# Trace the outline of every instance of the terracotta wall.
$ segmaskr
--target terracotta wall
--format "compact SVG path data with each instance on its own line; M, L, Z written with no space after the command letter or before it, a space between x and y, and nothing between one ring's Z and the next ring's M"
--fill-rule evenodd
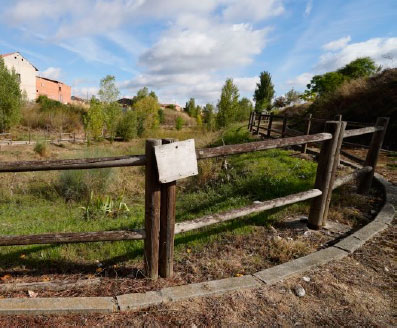
M71 87L61 82L40 77L37 77L36 82L36 88L37 96L44 95L51 99L59 101L65 104L71 102Z

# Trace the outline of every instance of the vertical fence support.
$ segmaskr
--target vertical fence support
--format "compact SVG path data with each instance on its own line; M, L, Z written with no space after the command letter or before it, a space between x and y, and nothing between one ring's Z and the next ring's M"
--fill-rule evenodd
M334 168L334 162L340 135L341 122L337 121L327 121L325 127L325 131L332 134L333 138L330 140L324 141L321 147L318 162L315 184L315 188L322 191L322 195L312 199L310 209L308 220L308 224L310 228L317 229L321 228L324 222L323 219L325 214L327 213L326 208L329 190L332 189L331 182L332 184L332 172Z
M145 228L146 236L144 242L145 270L147 276L152 279L158 279L159 242L160 220L161 187L158 178L158 174L154 151L154 147L162 144L161 140L155 139L147 139L145 148L146 160L145 183Z
M283 118L283 123L281 137L284 138L286 134L287 122L287 117L285 114Z
M262 113L259 113L259 115L257 127L256 135L259 135L260 123L261 123Z
M309 114L306 120L307 120L306 126L305 135L309 135L310 133L311 124L312 114ZM302 149L302 153L304 153L304 155L307 151L307 143L305 144L303 144Z
M373 171L363 176L359 183L358 189L358 193L363 194L368 193L371 186L377 163L379 154L381 149L386 132L387 127L390 119L385 117L381 117L377 119L375 126L379 126L383 127L383 130L374 132L371 140L370 147L367 154L364 164L364 166L371 166Z
M29 140L29 144L31 144L31 131L29 127L28 134Z
M247 128L250 132L251 130L251 124L252 120L253 112L251 112L249 117L248 126Z
M341 166L340 165L340 150L342 146L343 140L343 135L342 138L341 144L339 148L339 150L337 154L336 163L337 161L337 167ZM338 121L342 122L342 116L343 115L339 114L335 116L335 120ZM340 127L343 128L343 132L345 130L346 126L346 124L344 127Z
M271 133L273 118L273 113L271 113L269 119L267 133L267 137L269 138L271 137Z
M339 135L338 137L337 146L335 152L335 159L333 165L327 197L322 221L322 226L325 226L327 221L329 208L332 196L333 187L335 180L340 158L340 153L343 141L345 129L346 129L347 123L339 120L339 122L341 122Z
M160 223L159 268L160 277L169 278L173 276L174 241L175 220L176 202L176 181L165 183L166 184L161 184L161 200ZM163 139L161 143L166 144L175 142L175 139Z

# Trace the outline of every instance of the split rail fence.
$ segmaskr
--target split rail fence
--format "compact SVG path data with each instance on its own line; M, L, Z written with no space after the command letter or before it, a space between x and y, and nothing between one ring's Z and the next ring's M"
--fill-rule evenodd
M59 170L88 169L114 167L145 166L145 224L143 229L76 233L54 233L13 236L0 236L0 246L108 241L133 240L144 240L144 258L146 275L155 280L159 275L163 277L172 277L173 270L174 235L238 218L248 215L310 199L311 203L308 219L310 228L319 229L325 225L333 189L359 178L359 193L367 193L370 188L389 118L378 118L376 126L350 130L346 130L346 121L329 121L325 123L325 132L315 134L274 139L210 148L196 149L196 155L198 160L299 145L310 143L321 143L314 189L246 206L241 208L205 216L192 220L175 223L176 191L176 181L164 184L159 183L154 150L155 145L174 143L173 139L150 139L146 141L145 154L114 157L59 160L0 162L0 173ZM343 138L372 133L372 139L363 168L345 176L336 178L338 159ZM272 115L269 119L271 127ZM252 115L250 121L252 129Z

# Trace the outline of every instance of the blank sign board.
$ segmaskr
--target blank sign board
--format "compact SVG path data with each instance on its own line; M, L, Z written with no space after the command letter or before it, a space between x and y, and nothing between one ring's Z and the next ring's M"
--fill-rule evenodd
M166 183L198 174L198 170L194 139L189 139L189 140L156 146L155 147L155 156L156 158L159 176L159 181L162 183Z

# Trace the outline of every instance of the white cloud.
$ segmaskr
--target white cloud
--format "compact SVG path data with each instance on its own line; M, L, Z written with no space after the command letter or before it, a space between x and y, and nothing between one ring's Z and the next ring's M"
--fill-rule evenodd
M292 79L288 80L287 83L290 87L293 87L297 89L302 89L306 88L306 86L310 81L314 75L314 74L309 72L305 72Z
M266 41L266 36L270 29L266 28L256 30L247 24L236 24L232 25L222 24L218 24L214 23L208 24L205 29L188 29L182 26L176 26L165 32L158 41L147 51L141 55L139 62L151 72L161 74L171 74L187 72L208 72L213 70L236 66L240 66L250 64L254 56L260 53L264 48Z
M50 67L40 73L40 76L42 76L50 79L59 80L62 72L61 68L57 67Z
M234 21L238 20L243 21L260 21L267 18L274 16L278 16L284 13L285 9L281 0L260 0L262 1L254 0L235 0L226 2L229 4L223 11L223 17L227 20Z
M92 96L96 96L100 88L91 86L89 87L73 87L72 90L72 95L75 96L81 97L81 98L89 100Z
M371 57L376 63L386 67L391 65L391 61L386 56L397 58L397 38L374 38L363 42L353 43L346 45L336 52L330 52L323 54L314 69L318 72L322 72L331 71L339 68L360 57Z
M343 48L351 41L351 37L349 36L347 36L330 42L324 45L323 44L323 49L331 51L335 51Z
M306 4L305 11L305 13L304 11L305 16L309 16L312 10L313 4L313 0L308 0Z

